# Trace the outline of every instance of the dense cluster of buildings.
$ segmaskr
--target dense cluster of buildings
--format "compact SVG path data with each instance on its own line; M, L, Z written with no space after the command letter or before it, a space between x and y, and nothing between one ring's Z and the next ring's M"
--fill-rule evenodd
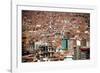
M62 61L70 59L71 60L86 60L90 59L90 14L88 13L78 13L66 12L62 12L44 11L33 11L23 10L22 13L22 62L34 62L51 61Z

